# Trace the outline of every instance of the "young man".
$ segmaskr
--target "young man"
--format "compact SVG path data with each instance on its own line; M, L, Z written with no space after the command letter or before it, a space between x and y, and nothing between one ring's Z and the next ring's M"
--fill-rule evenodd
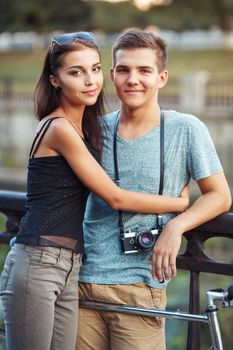
M176 258L180 247L182 234L226 211L230 208L231 198L228 186L219 160L207 129L201 121L193 116L172 111L164 111L164 177L163 194L177 197L191 177L197 182L202 194L188 210L176 216L172 213L163 214L163 229L151 252L139 251L132 253L123 252L120 235L120 231L130 231L134 233L157 229L158 223L155 215L132 214L124 212L119 224L120 213L111 209L107 204L91 193L89 199L84 222L86 258L80 272L80 290L81 298L111 303L128 304L140 307L149 307L166 308L166 286L169 279L176 274ZM160 38L137 29L132 29L122 34L113 45L113 67L111 71L111 78L121 102L120 111L111 113L104 118L105 125L103 138L102 165L106 172L115 180L117 170L114 166L114 130L117 130L116 145L116 156L119 173L119 183L122 188L137 191L158 193L160 180L160 108L158 102L158 91L166 84L168 77L166 66L166 45ZM80 309L77 350L120 350L165 349L164 319L82 309Z

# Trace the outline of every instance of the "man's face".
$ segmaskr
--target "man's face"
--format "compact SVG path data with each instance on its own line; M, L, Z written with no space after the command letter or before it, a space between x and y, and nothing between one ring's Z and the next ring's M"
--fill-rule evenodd
M156 55L154 50L147 48L140 48L136 49L120 50L116 52L116 64L114 68L112 68L110 73L112 82L114 83L117 93L121 101L131 109L135 109L148 106L150 104L156 105L158 94L158 89L164 86L167 80L167 71L165 70L160 73L159 74L156 62Z

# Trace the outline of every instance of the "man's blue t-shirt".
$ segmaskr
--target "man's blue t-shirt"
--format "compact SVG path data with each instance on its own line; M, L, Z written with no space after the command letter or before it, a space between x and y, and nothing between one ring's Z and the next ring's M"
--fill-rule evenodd
M113 210L110 206L92 192L88 199L84 223L84 235L86 259L81 267L79 279L83 282L98 284L130 284L143 282L152 287L162 288L166 285L166 281L161 284L151 277L151 265L148 259L148 252L142 252L131 254L122 254L118 221L118 212ZM179 197L181 191L191 178L198 180L223 171L213 143L206 127L196 116L170 111L165 120L164 137L165 141L164 162L164 185L163 194L168 196ZM124 189L140 192L158 194L160 175L160 127L156 127L144 135L129 141L117 136L117 148L120 185ZM101 165L111 178L115 181L113 150L114 127L118 116L118 112L113 112L104 117L102 160ZM131 231L151 228L155 227L155 215L148 215L123 212L123 220L125 229ZM171 219L175 214L169 213L163 216L164 223Z

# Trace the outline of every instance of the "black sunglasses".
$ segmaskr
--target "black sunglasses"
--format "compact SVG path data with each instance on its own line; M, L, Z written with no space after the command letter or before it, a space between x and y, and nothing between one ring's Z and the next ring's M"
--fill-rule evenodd
M95 37L93 33L89 32L82 31L78 32L72 33L67 33L54 36L51 41L52 46L53 45L56 44L60 46L64 45L68 45L72 43L77 39L81 39L81 40L94 43L97 47L98 45L98 44Z

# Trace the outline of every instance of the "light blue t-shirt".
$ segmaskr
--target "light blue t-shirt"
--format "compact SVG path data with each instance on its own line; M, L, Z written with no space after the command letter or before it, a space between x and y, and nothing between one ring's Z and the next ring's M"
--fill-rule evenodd
M113 210L108 204L92 193L88 199L84 223L84 235L86 259L82 265L79 278L82 282L98 284L127 284L143 282L152 287L162 288L166 285L166 281L161 284L151 278L151 265L148 259L148 252L142 252L131 254L122 253L118 223L118 212ZM164 158L164 185L163 194L168 196L179 197L181 191L191 178L198 180L223 171L212 141L205 125L197 118L191 115L170 111L165 119L164 132L165 145ZM117 136L117 147L120 187L133 191L158 194L160 175L160 127L156 127L146 134L130 141ZM114 127L119 112L113 112L104 117L102 160L102 166L111 178L115 181L113 150ZM125 230L136 230L155 227L155 215L148 215L123 212L123 219ZM174 214L169 213L162 217L165 224Z

